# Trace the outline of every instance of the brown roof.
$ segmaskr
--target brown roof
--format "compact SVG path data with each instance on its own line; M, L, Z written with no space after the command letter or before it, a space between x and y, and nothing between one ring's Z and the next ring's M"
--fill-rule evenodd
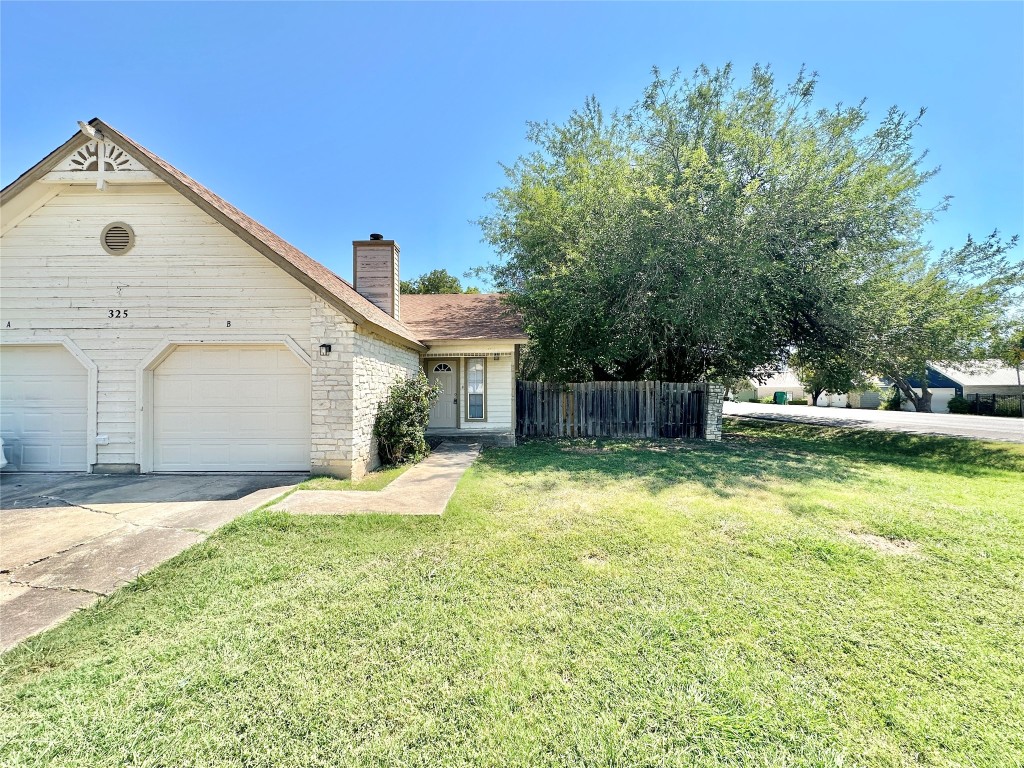
M526 339L522 318L503 304L501 294L403 294L400 299L401 319L420 340L497 339Z
M334 305L358 324L366 324L417 349L424 348L411 330L356 292L352 286L323 265L306 255L259 223L159 157L95 117L89 124L120 145L145 164L152 172L327 301ZM2 193L2 200L8 199L44 175L67 153L88 140L83 134L79 133L5 188Z

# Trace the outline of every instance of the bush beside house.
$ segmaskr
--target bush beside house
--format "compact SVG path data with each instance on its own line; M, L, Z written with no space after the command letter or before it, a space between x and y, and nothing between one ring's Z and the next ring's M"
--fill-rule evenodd
M439 386L431 384L421 370L416 376L400 381L389 390L387 397L379 406L374 425L373 433L377 441L381 462L387 466L417 461L425 457L430 450L425 438L432 403L437 399L441 391Z

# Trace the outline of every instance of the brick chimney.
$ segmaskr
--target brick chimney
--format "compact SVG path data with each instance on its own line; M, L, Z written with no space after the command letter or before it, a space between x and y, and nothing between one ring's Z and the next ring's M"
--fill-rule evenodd
M394 318L400 319L400 305L399 246L392 240L385 240L381 234L370 234L370 239L353 241L353 283L357 292Z

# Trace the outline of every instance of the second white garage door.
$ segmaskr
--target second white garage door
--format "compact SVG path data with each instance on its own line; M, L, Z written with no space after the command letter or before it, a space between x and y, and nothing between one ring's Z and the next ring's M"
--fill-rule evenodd
M203 346L179 346L153 371L153 470L160 472L263 471L308 471L310 466L310 368L285 346Z

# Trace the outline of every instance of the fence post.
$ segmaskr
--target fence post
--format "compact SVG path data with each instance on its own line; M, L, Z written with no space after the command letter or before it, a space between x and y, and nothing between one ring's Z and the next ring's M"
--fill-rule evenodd
M709 382L706 386L706 393L704 399L704 432L703 437L707 440L718 441L722 440L722 414L725 389L722 385Z

